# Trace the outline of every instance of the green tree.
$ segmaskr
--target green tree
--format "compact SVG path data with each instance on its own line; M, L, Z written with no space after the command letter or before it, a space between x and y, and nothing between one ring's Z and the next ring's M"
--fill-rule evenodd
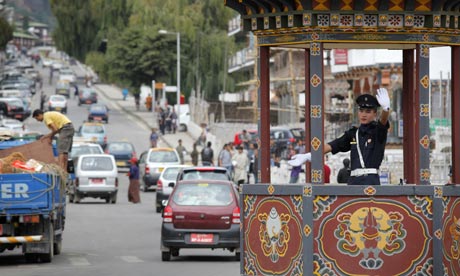
M30 23L29 25L30 21L30 20L28 16L24 16L22 23L22 28L25 32L26 31L29 29Z
M92 0L51 0L51 8L57 20L58 25L53 34L53 40L59 49L76 58L82 61L84 60L85 56L90 50L95 48L94 39L100 27L96 23L95 16L94 14L100 12L93 9L96 1L91 5Z
M126 86L137 89L141 84L150 84L152 80L166 83L169 78L170 62L175 57L168 51L163 51L163 49L168 48L172 46L166 37L158 34L158 29L139 27L129 27L122 32L117 39L113 40L109 45L106 58L107 66L109 69L108 74L111 81L120 83Z
M5 18L1 17L0 18L0 50L4 50L9 41L11 41L13 38L13 29L9 23L7 22Z

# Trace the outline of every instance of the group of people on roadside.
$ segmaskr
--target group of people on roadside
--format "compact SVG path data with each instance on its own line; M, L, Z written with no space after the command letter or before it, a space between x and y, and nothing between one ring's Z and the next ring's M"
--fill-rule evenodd
M218 156L218 166L225 167L229 173L233 178L234 182L238 184L238 185L251 183L251 177L253 175L254 183L258 183L258 169L259 147L258 143L255 143L243 140L241 144L236 146L231 142L224 144L224 145Z

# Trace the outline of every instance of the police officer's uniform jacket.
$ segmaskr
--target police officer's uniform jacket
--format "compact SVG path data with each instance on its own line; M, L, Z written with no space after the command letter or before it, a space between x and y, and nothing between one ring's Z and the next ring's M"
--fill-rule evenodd
M385 126L380 121L367 124L362 124L358 127L353 127L347 131L339 138L329 143L332 153L351 151L350 155L351 165L351 174L347 184L354 185L380 185L378 170L383 159L389 125L388 121ZM358 97L356 101L360 108L375 109L380 106L376 98L369 94L365 94Z
M378 170L383 159L389 124L384 125L379 122L373 122L366 125L362 124L359 128L353 127L344 133L344 135L328 144L332 147L332 153L351 151L350 155L351 165L351 175L348 181L348 184L353 185L380 185ZM359 146L361 151L362 159L364 163L364 168L361 163L358 151L358 142L356 138L357 131L358 133Z

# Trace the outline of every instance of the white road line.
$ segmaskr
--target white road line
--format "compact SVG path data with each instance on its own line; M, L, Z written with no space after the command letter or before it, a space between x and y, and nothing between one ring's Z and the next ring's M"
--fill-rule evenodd
M87 259L83 257L69 257L69 260L73 266L89 266L91 265Z
M140 263L144 262L144 261L135 256L121 256L120 258L124 261L128 263Z

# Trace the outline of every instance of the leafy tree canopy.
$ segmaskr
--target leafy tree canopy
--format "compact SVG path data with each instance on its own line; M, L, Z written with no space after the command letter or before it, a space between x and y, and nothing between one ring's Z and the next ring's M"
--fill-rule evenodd
M13 29L9 23L2 17L0 17L0 50L4 50L5 49L8 42L13 39Z
M210 98L216 98L222 89L222 84L227 57L234 51L233 40L227 36L227 24L233 15L232 11L224 6L221 0L51 0L52 9L59 24L53 36L59 48L81 60L85 59L92 64L100 75L110 81L135 88L142 84L150 84L152 80L172 85L176 84L176 36L168 34L158 34L162 29L172 33L180 32L181 66L181 89L187 95L192 89L201 90ZM103 40L107 43L106 52L98 54L96 52ZM233 83L229 78L226 83Z

